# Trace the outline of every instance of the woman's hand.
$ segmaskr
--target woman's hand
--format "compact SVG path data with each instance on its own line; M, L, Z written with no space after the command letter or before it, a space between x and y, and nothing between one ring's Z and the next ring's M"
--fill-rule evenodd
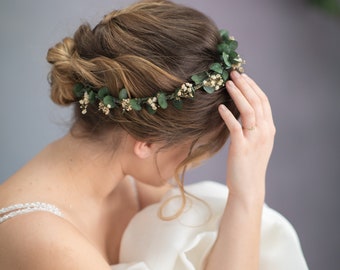
M275 132L270 105L266 96L253 80L247 76L234 71L231 75L232 81L226 82L226 87L240 112L240 121L238 121L224 105L220 105L219 111L229 130L231 140L227 162L227 185L229 189L229 194L224 213L221 219L218 237L207 259L206 270L257 270L259 266L261 220L265 191L265 175L270 155L272 150Z
M225 122L230 132L230 145L227 162L227 175L226 180L231 196L238 197L244 199L264 199L265 187L265 175L269 159L273 146L275 131L270 105L266 96L256 83L246 75L235 71L231 73L232 81L226 82L226 87L231 97L234 101L240 113L240 120L239 122L224 105L220 105L219 110L221 116Z

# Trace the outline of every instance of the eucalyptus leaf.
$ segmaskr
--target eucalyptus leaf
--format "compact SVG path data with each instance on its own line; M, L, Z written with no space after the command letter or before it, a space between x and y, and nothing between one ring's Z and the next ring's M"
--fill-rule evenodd
M74 86L73 91L73 92L77 98L83 97L85 90L84 92L84 88L83 84L79 83L78 83Z
M229 39L229 34L227 30L223 29L222 29L219 31L220 33L221 38L225 41Z
M229 59L233 60L234 59L239 57L237 56L239 56L237 52L233 51L231 53L230 51L229 58Z
M238 64L242 61L238 55L237 57L233 58L231 62L233 64Z
M92 105L95 101L95 97L96 99L95 94L95 92L91 90L89 93L89 101Z
M99 89L98 92L98 96L101 100L102 99L106 96L109 95L109 91L107 87L103 87Z
M212 63L214 64L210 65L210 70L214 71L220 74L222 74L223 70L223 68L221 64L219 63Z
M196 84L200 84L207 78L207 74L204 72L202 73L196 74L191 77L191 80Z
M115 107L115 101L113 97L111 96L105 96L103 99L104 106L105 105L107 105L105 106L110 105L112 109L113 108Z
M153 114L157 113L156 112L156 110L153 110L151 106L149 105L147 105L146 108L148 112L148 113Z
M229 77L229 72L225 70L224 70L222 74L222 77L224 81L227 81Z
M203 88L207 93L212 94L215 90L215 88L214 87L204 86L203 87Z
M238 46L238 42L235 40L230 40L229 45L229 46L232 51L236 50Z
M183 106L183 101L179 99L180 100L174 99L172 102L175 108L179 110L181 110Z
M168 106L167 99L166 101L166 96L165 94L161 92L161 94L160 92L157 96L158 103L162 109L166 109Z
M223 51L222 56L223 60L226 66L229 67L231 66L231 63L229 61L229 55L224 52Z
M218 49L219 53L225 52L225 53L229 54L231 50L230 49L229 45L225 43L222 43L218 45Z
M142 108L138 101L135 99L131 99L130 102L131 108L136 111L140 111Z
M127 99L128 98L128 94L126 89L124 88L120 90L119 94L119 98L120 100Z

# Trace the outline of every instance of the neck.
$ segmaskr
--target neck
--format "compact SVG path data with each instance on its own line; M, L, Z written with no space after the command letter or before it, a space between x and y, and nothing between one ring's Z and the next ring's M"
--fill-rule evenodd
M66 136L50 145L46 151L53 151L53 164L57 164L59 170L63 173L62 179L69 185L73 185L75 190L89 198L93 198L97 200L104 200L110 196L118 185L126 176L122 164L123 158L120 151L121 147L116 147L108 142L103 142L97 143L88 139L80 138L74 138L71 134L67 134Z

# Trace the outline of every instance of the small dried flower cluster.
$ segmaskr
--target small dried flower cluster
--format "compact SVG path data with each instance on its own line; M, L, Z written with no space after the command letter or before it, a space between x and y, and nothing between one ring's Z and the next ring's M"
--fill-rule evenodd
M147 99L147 103L151 108L154 112L155 111L157 110L157 98L155 97L151 97Z
M214 88L215 90L219 90L224 84L224 82L222 76L219 74L214 74L210 76L209 77L208 79L203 81L203 85L205 86Z
M180 89L179 89L177 93L177 97L182 98L193 98L194 96L194 91L193 84L189 83L186 83L182 84Z
M108 115L110 112L110 108L111 108L110 104L106 105L101 101L100 103L99 101L99 106L98 110L102 111L105 115Z
M86 114L87 113L87 109L89 102L89 96L88 92L85 92L83 97L80 101L79 99L80 107L82 114Z
M123 109L123 111L131 111L133 109L131 105L131 101L128 97L127 99L123 99L121 103L121 105Z
M245 60L244 60L240 57L239 57L234 60L238 62L237 63L232 65L232 68L235 70L237 70L242 73L244 72L244 68L245 67L241 66L245 64Z

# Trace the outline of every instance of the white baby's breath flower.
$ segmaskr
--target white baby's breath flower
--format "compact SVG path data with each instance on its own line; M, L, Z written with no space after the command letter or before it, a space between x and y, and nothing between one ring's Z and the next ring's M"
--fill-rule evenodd
M123 99L121 104L124 111L131 111L132 109L132 107L130 103L130 99Z
M156 111L157 110L157 106L156 101L157 103L157 98L155 97L150 97L152 98L148 98L147 103L148 104L149 104L152 109L152 110Z
M194 97L194 89L192 84L190 83L186 83L182 84L180 89L179 89L177 93L177 97L182 98L186 98L190 97L190 98Z
M110 113L110 109L111 105L110 108L108 104L107 106L102 102L103 101L99 102L99 107L98 109L102 111L105 115L108 115Z
M89 102L89 94L86 92L84 92L84 97L80 100L79 101L81 112L82 114L86 114L87 113L87 109Z

